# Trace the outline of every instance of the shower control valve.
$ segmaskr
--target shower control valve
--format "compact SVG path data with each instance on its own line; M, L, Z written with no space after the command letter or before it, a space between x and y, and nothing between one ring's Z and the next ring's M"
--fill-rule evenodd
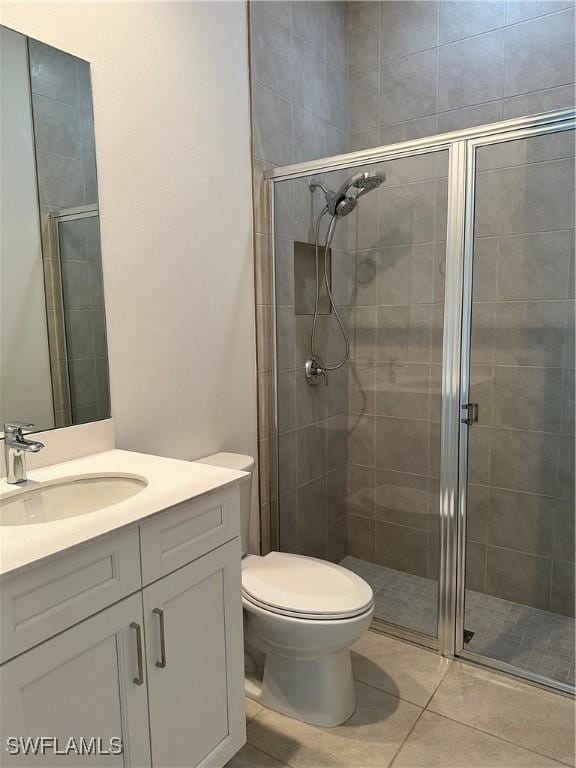
M328 376L327 371L315 357L309 357L305 363L305 374L308 385L317 386L323 377L324 385L328 385Z

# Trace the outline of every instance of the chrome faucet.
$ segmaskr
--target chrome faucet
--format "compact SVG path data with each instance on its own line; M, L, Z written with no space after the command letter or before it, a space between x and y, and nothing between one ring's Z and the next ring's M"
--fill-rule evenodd
M35 425L24 422L9 422L4 425L5 457L7 478L7 482L11 484L20 484L27 481L26 466L25 456L27 452L37 452L44 448L44 444L38 441L31 441L26 439L23 433L23 429L29 429Z

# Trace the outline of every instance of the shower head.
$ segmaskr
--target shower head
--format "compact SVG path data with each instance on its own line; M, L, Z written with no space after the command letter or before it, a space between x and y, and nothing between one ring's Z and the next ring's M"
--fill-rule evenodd
M352 212L356 206L358 200L361 196L378 187L382 184L385 179L384 173L364 172L360 172L348 178L335 193L330 192L323 185L316 183L310 184L311 189L318 187L322 188L325 194L328 211L331 215L340 218L345 216Z
M380 186L385 180L385 174L371 173L365 172L357 174L350 179L349 182L353 187L361 190L361 194L368 192Z

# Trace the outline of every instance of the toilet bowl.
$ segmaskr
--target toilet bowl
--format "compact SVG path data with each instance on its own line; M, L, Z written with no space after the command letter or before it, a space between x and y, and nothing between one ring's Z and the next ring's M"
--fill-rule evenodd
M263 659L259 678L246 680L246 695L260 704L283 714L312 724L330 727L339 725L350 717L355 709L355 694L351 663L350 647L369 627L374 610L372 589L362 578L341 566L311 557L277 552L272 552L263 557L246 554L250 505L250 488L247 482L241 489L242 543L242 593L246 651ZM250 457L233 454L217 454L199 461L212 465L225 466L252 472L254 463Z

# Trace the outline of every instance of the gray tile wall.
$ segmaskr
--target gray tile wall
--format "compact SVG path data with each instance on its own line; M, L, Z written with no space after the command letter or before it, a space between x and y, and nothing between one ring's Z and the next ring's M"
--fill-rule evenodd
M342 483L342 427L345 411L344 398L332 398L332 391L312 390L304 383L301 364L296 371L295 347L311 317L295 315L293 255L293 241L314 242L311 230L310 191L285 185L279 204L278 291L279 386L282 406L279 421L280 478L276 478L276 449L273 387L274 369L271 250L266 192L261 180L264 168L345 152L347 148L347 104L346 7L340 2L266 2L258 0L249 4L255 222L255 259L259 422L260 495L263 551L267 551L276 531L269 531L270 509L276 510L280 485L283 548L338 559L345 555L345 516L328 502Z
M349 73L348 95L350 150L359 149L464 128L508 118L574 105L574 0L478 0L385 0L381 2L348 2L348 25Z
M57 426L64 426L71 420L66 407L69 391L72 424L110 417L108 370L99 226L99 216L60 223L60 263L54 258L48 229L49 213L56 210L98 202L96 175L95 145L89 64L41 42L29 39L29 52L38 181L40 202L51 364Z
M301 376L309 318L294 318L291 249L294 238L310 241L313 218L309 193L293 182L278 186L277 209L280 475L282 548L334 557L324 531L346 514L348 554L431 578L437 577L440 380L444 272L445 157L430 157L386 164L387 184L366 198L346 221L346 238L334 252L333 271L339 303L352 339L352 359L334 400L347 396L347 408L332 410L326 397L305 385ZM572 172L562 140L547 138L546 146L535 142L483 158L481 194L492 207L480 206L475 285L475 328L474 387L482 404L482 424L472 431L468 583L474 589L564 613L573 611L573 384L573 308L564 292L575 283L569 197L556 193L550 207L550 190L563 190ZM573 105L573 10L570 2L402 2L347 3L348 129L351 150ZM285 101L254 96L254 120L267 111L268 129L255 125L255 180L265 166L334 153L320 126L327 112L316 114L313 143L298 157L294 113L284 102L296 98L311 112L326 98L318 83L310 84L307 103L293 81L303 73L324 72L318 32L316 57L305 58L285 33L284 47L270 46L282 60L267 65L267 88ZM261 379L261 428L269 429L274 351L263 342L274 323L267 299L259 304ZM257 284L269 271L266 202L256 188ZM289 3L257 4L267 19L294 31L293 7ZM333 453L344 466L329 465L330 418L338 435L346 419L347 440ZM267 458L274 443L267 431L261 435ZM323 342L332 359L336 351L333 334ZM335 4L317 4L313 11L321 16ZM280 121L274 105L286 113ZM263 491L265 505L274 496Z

